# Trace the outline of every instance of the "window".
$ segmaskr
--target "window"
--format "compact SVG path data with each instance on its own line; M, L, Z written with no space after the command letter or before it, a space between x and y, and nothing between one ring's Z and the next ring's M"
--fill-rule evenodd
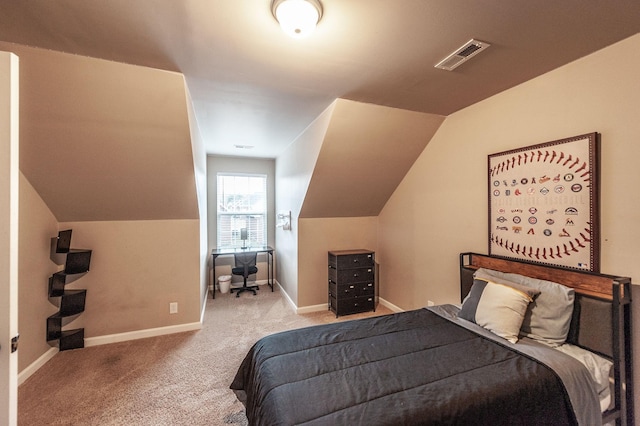
M244 242L241 237L246 228L246 246L262 246L267 245L267 196L266 192L267 182L267 175L262 175L231 174L217 173L217 247L242 247Z

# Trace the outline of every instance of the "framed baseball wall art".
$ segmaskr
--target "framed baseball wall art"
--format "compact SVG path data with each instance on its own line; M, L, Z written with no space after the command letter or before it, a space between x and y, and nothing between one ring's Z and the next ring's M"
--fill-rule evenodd
M493 154L488 156L489 214L489 254L576 269L599 272L599 248L600 244L599 223L599 133L587 134Z

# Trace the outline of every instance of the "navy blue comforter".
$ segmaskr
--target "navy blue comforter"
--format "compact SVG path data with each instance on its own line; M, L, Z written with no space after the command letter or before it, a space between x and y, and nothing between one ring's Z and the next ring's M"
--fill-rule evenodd
M311 327L274 334L258 341L244 359L231 385L232 389L246 397L246 413L251 425L543 425L570 425L577 424L568 396L559 377L549 368L535 360L467 330L425 309L390 315Z

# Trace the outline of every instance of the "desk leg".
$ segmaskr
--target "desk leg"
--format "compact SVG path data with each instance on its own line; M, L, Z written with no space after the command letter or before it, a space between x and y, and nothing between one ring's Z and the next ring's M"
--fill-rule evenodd
M269 252L268 271L268 283L271 288L272 292L274 291L274 280L273 273L274 275L273 262L273 252Z
M212 255L212 299L215 299L215 285L216 287L215 280L215 264L217 256L213 254Z

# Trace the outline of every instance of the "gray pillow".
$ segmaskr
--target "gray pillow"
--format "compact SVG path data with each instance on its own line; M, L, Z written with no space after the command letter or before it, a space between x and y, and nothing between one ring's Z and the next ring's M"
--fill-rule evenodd
M525 336L542 342L552 346L559 346L565 342L568 334L572 316L575 293L573 289L554 282L536 279L517 274L502 272L481 268L474 273L475 278L485 279L504 284L514 283L530 287L539 290L540 294L529 305L524 317L520 332L520 336Z

